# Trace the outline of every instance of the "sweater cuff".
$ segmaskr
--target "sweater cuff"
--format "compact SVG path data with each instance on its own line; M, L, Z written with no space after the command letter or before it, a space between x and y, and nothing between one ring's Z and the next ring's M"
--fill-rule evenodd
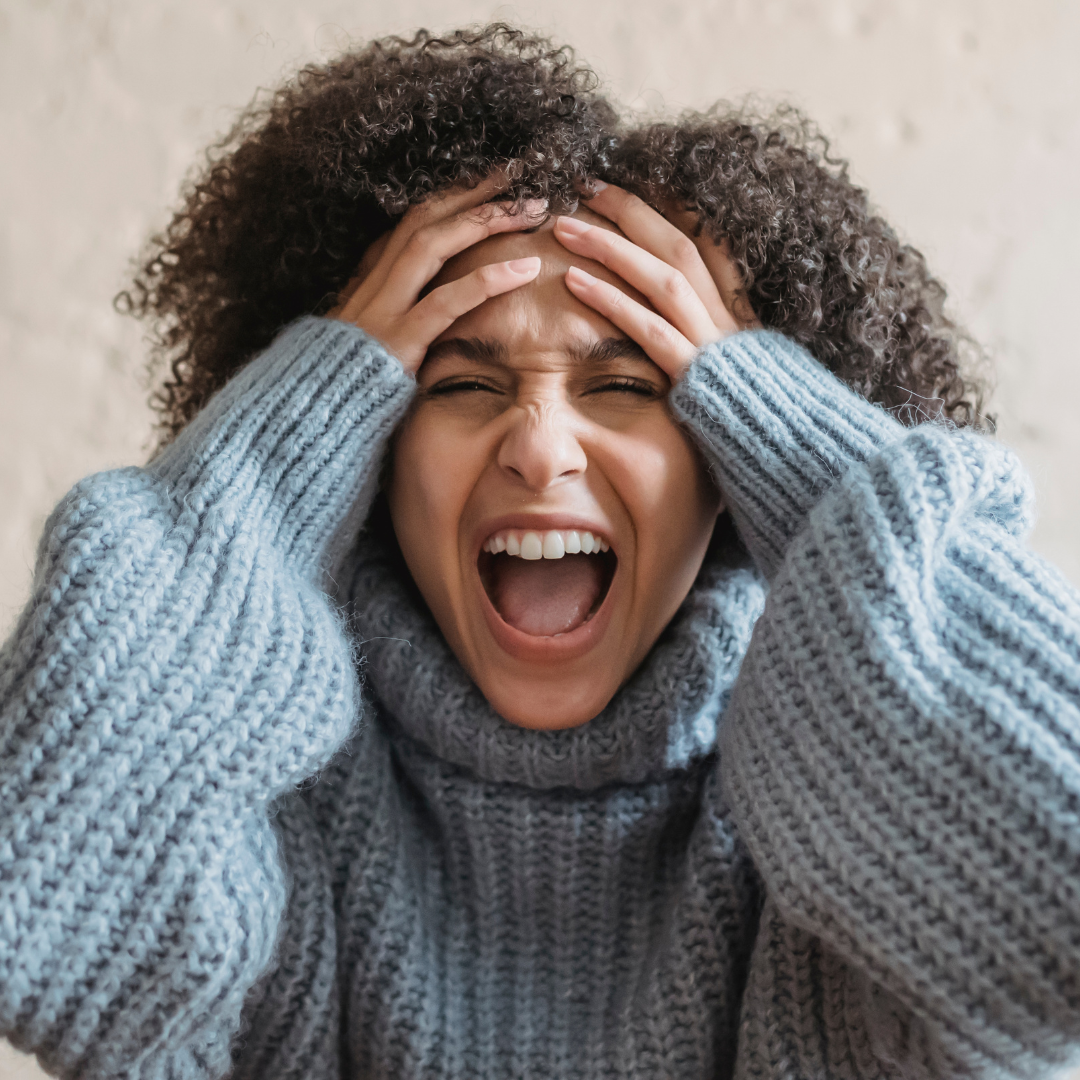
M805 520L810 509L848 468L869 459L877 450L902 438L906 429L879 406L868 403L817 362L804 348L777 332L756 330L737 333L701 350L683 379L673 388L670 399L674 414L696 437L743 540L760 569L771 579L781 564L786 548Z
M224 530L259 528L296 569L322 586L361 526L377 487L382 456L393 428L406 412L416 385L397 359L359 328L337 320L307 317L288 326L263 353L250 362L219 391L187 427L147 467L171 487L173 495L198 512L216 510Z

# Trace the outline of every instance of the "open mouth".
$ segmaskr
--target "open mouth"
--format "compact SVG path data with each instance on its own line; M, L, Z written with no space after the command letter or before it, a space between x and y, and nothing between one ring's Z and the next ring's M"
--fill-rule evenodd
M507 624L526 634L536 637L554 637L572 632L587 623L601 607L613 580L618 560L608 541L591 533L572 530L549 530L542 532L522 530L503 530L488 537L478 558L478 569L482 584L495 610Z

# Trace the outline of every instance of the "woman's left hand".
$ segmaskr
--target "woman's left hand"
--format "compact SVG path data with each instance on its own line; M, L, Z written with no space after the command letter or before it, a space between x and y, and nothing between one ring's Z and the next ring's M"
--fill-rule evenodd
M596 193L587 201L588 209L612 220L624 236L565 215L556 219L555 236L569 251L605 265L648 299L655 310L649 310L622 291L574 266L567 271L566 283L571 292L634 339L674 383L683 376L698 349L739 330L760 326L745 300L737 272L725 246L716 244L706 237L693 238L697 218L685 212L674 213L675 225L639 198L614 185L597 185Z

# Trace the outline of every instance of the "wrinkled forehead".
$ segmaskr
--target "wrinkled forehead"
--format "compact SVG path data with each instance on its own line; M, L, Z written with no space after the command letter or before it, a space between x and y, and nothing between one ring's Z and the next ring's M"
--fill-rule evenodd
M570 265L577 265L598 276L614 282L619 280L603 267L589 259L571 253L554 237L554 215L536 229L526 233L510 233L497 235L483 240L448 260L441 271L432 281L431 288L457 279L486 264L533 256L541 257L541 273L532 286L543 288L554 281L561 282ZM609 220L581 206L572 216L599 227L621 234L620 230Z
M513 290L490 298L465 312L435 340L435 347L449 341L474 340L497 344L512 366L524 357L529 363L562 367L568 362L576 364L582 350L604 340L625 339L627 335L601 314L572 293L565 280L566 271L573 265L611 284L647 308L648 300L602 263L572 253L555 238L553 218L531 232L498 234L478 243L449 260L428 287L433 288L450 283L489 263L539 255L542 269L535 279ZM583 208L571 215L605 230L623 235L611 221ZM430 372L427 362L420 370Z

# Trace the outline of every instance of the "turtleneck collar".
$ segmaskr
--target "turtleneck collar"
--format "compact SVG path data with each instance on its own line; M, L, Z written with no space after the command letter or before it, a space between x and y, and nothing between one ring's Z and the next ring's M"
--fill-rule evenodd
M414 590L379 541L366 533L356 550L349 591L353 630L359 642L365 686L388 714L392 725L439 757L490 782L509 782L536 788L568 787L585 790L613 783L642 783L688 769L715 750L719 723L765 598L765 586L753 569L706 564L686 601L638 670L597 717L576 728L549 732L521 728L496 714L451 651L428 610L414 599Z

